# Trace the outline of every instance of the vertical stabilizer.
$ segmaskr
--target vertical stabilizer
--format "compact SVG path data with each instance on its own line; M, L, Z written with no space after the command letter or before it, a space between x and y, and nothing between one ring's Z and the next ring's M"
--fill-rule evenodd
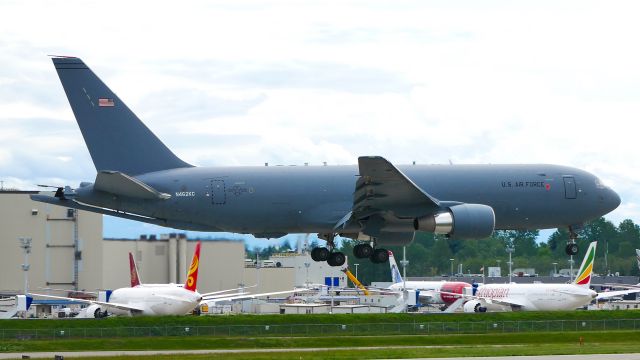
M396 284L398 283L402 283L403 279L400 273L396 262L393 253L390 251L388 251L389 257L389 261L391 273L392 283Z
M186 281L184 288L191 291L196 291L198 274L199 262L201 243L202 242L198 241L195 249L193 259L189 268Z
M191 166L180 159L168 149L112 91L85 65L81 59L72 57L65 57L52 59L95 166L97 171L104 170L119 171L129 175L135 175L157 171Z
M582 263L579 269L580 269L574 283L576 285L589 288L593 272L593 268L595 257L597 241L593 241L588 248Z
M129 252L130 271L131 283L131 287L135 287L141 285L141 284L137 267L133 256L131 252Z

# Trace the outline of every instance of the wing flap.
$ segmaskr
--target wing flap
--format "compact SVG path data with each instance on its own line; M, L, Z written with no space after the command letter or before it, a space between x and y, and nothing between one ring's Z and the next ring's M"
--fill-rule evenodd
M171 195L157 191L152 187L137 179L117 171L100 171L97 175L96 180L94 185L94 189L117 195L141 199L156 200L164 200L169 199Z

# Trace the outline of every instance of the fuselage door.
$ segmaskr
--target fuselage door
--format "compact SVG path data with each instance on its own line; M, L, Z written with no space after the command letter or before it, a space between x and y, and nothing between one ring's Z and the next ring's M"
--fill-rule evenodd
M577 195L575 179L574 176L563 176L564 185L565 189L565 198L568 199L576 199Z
M226 203L226 195L225 180L211 180L211 200L213 205L222 205Z

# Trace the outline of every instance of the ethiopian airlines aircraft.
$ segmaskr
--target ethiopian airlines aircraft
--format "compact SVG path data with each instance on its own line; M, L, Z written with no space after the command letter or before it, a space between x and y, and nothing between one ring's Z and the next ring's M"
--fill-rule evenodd
M419 291L419 299L422 304L444 304L448 307L458 300L464 292L465 288L471 289L471 284L464 282L430 281L404 281L400 273L392 252L388 251L392 279L393 283L388 289L396 291L409 290Z
M86 317L93 317L98 318L105 317L110 314L119 315L184 315L194 310L200 303L203 296L196 290L201 243L197 242L193 259L187 273L187 280L183 286L172 284L152 284L141 285L132 257L130 256L131 273L132 277L131 287L115 289L106 302L47 295L41 294L31 294L37 296L88 303L89 307L85 311Z
M607 292L599 293L590 289L597 242L593 241L588 248L576 278L571 284L543 284L539 283L529 284L489 284L478 287L477 292L465 303L463 308L465 312L508 311L537 311L560 310L572 310L587 305L596 299L603 299L638 292L640 289Z

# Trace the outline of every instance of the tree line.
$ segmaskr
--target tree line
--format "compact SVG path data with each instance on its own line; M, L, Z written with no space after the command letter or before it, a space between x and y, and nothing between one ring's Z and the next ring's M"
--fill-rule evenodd
M506 248L511 246L514 250L512 254L513 268L534 268L538 275L551 275L555 269L569 268L569 257L565 253L565 246L569 238L568 229L558 229L545 241L538 241L539 231L521 231L511 230L495 231L491 237L479 240L464 240L450 239L444 236L421 232L416 233L413 243L406 247L406 258L409 262L406 271L408 277L450 275L453 259L453 272L457 273L461 263L463 273L479 274L484 267L487 275L487 267L500 266L502 275L508 275L508 255ZM580 252L574 258L574 268L579 267L590 242L598 241L594 270L598 275L613 274L640 276L640 271L637 264L635 249L640 249L640 226L629 219L624 220L617 226L603 217L586 224L578 233ZM357 262L359 280L366 284L376 281L390 281L389 267L372 263L366 259L357 259L352 256L353 247L358 242L348 239L342 239L338 250L344 252L349 258L350 267L353 273ZM257 251L264 260L274 253L293 249L288 242L279 247L272 246L267 248L247 250L247 257L254 257ZM402 257L402 247L388 247L394 254L399 264ZM318 244L312 243L312 247Z

